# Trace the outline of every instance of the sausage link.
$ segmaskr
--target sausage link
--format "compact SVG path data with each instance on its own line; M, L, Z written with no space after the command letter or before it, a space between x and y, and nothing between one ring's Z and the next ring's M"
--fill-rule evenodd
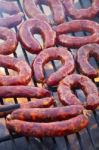
M78 132L82 129L86 127L87 127L88 123L89 123L88 118L81 114L82 115L79 115L75 117L68 120L55 122L47 123L43 123L29 122L17 120L11 120L7 119L6 122L7 127L10 131L27 136L34 137L38 137L38 138L50 136L50 137L66 135Z
M80 87L84 92L86 96L86 102L84 103L83 104L88 110L89 109L95 109L98 105L99 107L99 101L98 90L94 83L93 84L92 80L87 77L83 75L75 74L71 74L73 75L69 75L62 80L59 85L58 90L58 95L61 102L65 105L78 105L83 103L80 102L80 100L75 96L77 95L73 94L72 89L78 87L76 88Z
M28 84L29 80L30 81L32 73L31 70L30 66L26 63L26 61L16 58L15 58L8 56L0 55L0 67L4 67L15 70L17 73L18 71L18 75L11 76L7 75L9 76L2 76L1 74L0 79L0 86L15 85L24 85ZM13 93L13 90L12 91Z
M8 55L14 52L15 51L18 44L18 41L16 35L13 31L8 29L9 28L0 27L0 38L5 40L4 41L1 45L0 43L0 54L4 55Z
M18 4L17 6L14 2L9 2L2 0L0 0L0 12L3 13L4 12L9 14L11 16L3 17L5 18L0 18L0 26L5 27L11 28L15 26L16 26L21 23L23 15L22 11L21 13L19 7L18 8Z
M99 61L99 44L94 44L96 43L92 44L89 44L85 45L78 49L77 54L77 62L80 68L81 72L91 78L94 78L99 76L99 72L97 68L96 70L88 61L90 57L91 56L95 57L98 63Z
M43 0L34 0L36 1L28 0L24 0L23 3L24 9L28 17L30 18L42 20L48 22L50 24L59 24L63 22L64 22L64 17L65 19L64 15L64 12L62 4L60 0L45 0L47 1ZM51 8L53 15L53 21L50 21L47 17L47 16L42 13L43 12L39 10L37 6L37 4L42 4L47 5Z
M54 98L52 97L47 97L39 99L38 99L25 103L20 104L20 108L23 109L24 109L27 108L25 109L32 108L45 108L50 107L53 103L54 105ZM45 96L47 95L44 95L41 97Z
M36 87L30 86L23 86L19 85L21 86L0 86L0 97L3 98L13 97L11 98L16 97L23 97L36 98L49 97L51 95L49 91L43 88Z
M86 8L76 9L74 5L74 0L60 0L62 1L65 8L65 10L66 14L70 16L75 19L90 19L94 17L98 14L99 14L99 0L94 0L92 1L92 5L90 7Z
M67 75L73 72L75 67L74 62L74 60L72 54L65 48L63 48L59 47L61 48L54 47L50 47L52 48L45 49L39 53L33 62L33 70L35 77L37 81L42 83L46 82L49 86L57 86L57 85L61 79L65 77ZM62 61L61 62L63 63L63 65L59 70L54 73L51 74L47 80L47 81L45 80L44 73L44 65L49 61L56 59L55 60L57 59ZM37 68L39 69L36 69Z
M53 105L54 103L54 98L52 97L44 97L46 98L36 99L32 101L20 104L20 108L23 109L36 108L47 108ZM7 116L7 115L12 113L14 110L14 109L12 109L8 111L4 111L0 112L0 118ZM14 108L16 109L18 108Z
M26 21L21 25L21 26L19 30L19 37L22 44L26 49L28 51L31 53L35 53L35 54L39 53L42 49L41 45L39 43L32 35L33 34L36 32L36 33L40 33L42 35L44 42L44 48L50 47L54 45L55 43L56 33L54 32L49 24L41 20L35 19L30 19Z
M13 119L15 119L27 121L41 122L58 121L68 119L76 116L83 113L84 109L85 108L81 105L74 105L72 106L57 107L55 108L40 108L26 109L28 108L24 109L18 109L12 112L11 117Z
M75 20L71 21L67 23L68 22L59 25L55 27L52 28L56 31L57 37L57 42L62 45L65 46L69 47L70 48L78 48L86 44L95 43L99 43L99 34L98 36L99 30L99 24L93 21L87 20ZM66 33L81 31L83 31L83 30L91 33L92 34L87 36L81 37L75 37L77 36L73 37L75 36L66 35Z

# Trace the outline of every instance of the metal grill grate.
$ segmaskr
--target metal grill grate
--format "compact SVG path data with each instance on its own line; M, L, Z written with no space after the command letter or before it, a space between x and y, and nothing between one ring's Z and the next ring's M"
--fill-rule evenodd
M99 111L97 110L93 112L90 118L90 123L87 129L85 129L78 133L63 137L49 138L44 138L40 139L34 138L28 138L16 135L11 135L7 129L6 128L5 122L5 118L0 118L0 149L8 149L10 150L14 148L15 149L19 149L17 148L24 149L47 150L94 150L99 149L99 140L98 142L99 136ZM22 48L20 42L16 51L13 55L10 56L14 57L18 57L24 59L31 65L32 62L35 57L36 56L29 53ZM59 61L52 61L47 64L45 68L45 75L47 78L49 74L55 71L59 68L61 64L60 65ZM25 102L31 99L23 98L18 98L16 99L3 99L0 101L2 105L11 103L12 104L19 103L24 101ZM84 7L82 8L84 8L90 5L91 5L91 0L75 0L75 6L78 8ZM57 93L55 89L52 89L50 88L51 91L56 100L55 106L60 105L57 95ZM11 70L7 69L3 70L4 69L0 68L0 73L11 74L16 73ZM72 35L77 36L85 36L89 33L84 32L80 32L78 33L71 33ZM99 68L99 62L94 62L96 61L92 58L90 61L94 66ZM82 101L84 97L80 90L76 90L76 93L80 98ZM42 85L36 83L34 77L33 77L30 84L41 87ZM14 2L18 3L19 6L22 11L23 11L22 6L22 0L17 0ZM47 7L45 6L39 6L39 7L43 12L47 12ZM70 49L70 50L74 57L75 59L76 51L78 50L74 49ZM99 16L98 16L94 18L94 21L99 22ZM19 30L16 28L12 29L16 32ZM70 20L69 16L65 21L69 21ZM7 14L1 14L1 17L5 17L3 16ZM24 20L28 19L26 18L28 17L24 16ZM35 35L36 38L39 36ZM79 70L75 70L78 72L79 72ZM41 39L39 38L38 38L39 40Z

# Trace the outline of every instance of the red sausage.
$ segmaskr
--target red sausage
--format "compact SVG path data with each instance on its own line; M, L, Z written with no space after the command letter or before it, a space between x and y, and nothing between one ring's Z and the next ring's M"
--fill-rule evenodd
M20 24L22 21L23 15L24 14L20 12L20 13L12 15L8 17L2 18L0 18L0 26L5 27L11 28L16 26Z
M18 71L18 75L14 75L12 76L8 75L6 76L0 75L0 86L15 85L24 85L28 84L31 79L31 76L32 74L30 66L26 63L26 61L16 58L15 58L8 56L0 55L0 67L5 67L16 71L17 73ZM13 93L13 90L12 91Z
M51 24L59 24L63 22L64 22L64 12L62 4L60 0L45 0L47 1L43 0L34 0L36 1L28 0L24 0L23 3L24 9L28 17L35 19L39 19L45 21L46 21ZM41 4L48 5L51 9L53 14L53 18L54 22L52 22L47 18L48 17L41 12L43 11L41 11L37 8L37 4Z
M20 11L19 6L18 8L18 4L17 6L14 2L8 2L4 0L0 0L0 12L3 11L1 12L5 12L11 15L14 14L21 12Z
M15 33L11 30L7 29L9 28L0 27L0 38L5 40L4 41L1 45L0 43L0 54L7 55L13 53L15 51L18 44L17 38Z
M74 105L72 106L59 107L53 108L37 108L29 109L31 108L27 109L28 108L24 109L26 108L22 109L18 109L12 112L11 117L13 119L15 119L27 121L41 122L58 121L68 119L76 116L83 113L84 109L85 108L81 105Z
M70 16L75 19L90 19L94 17L98 14L99 14L99 0L91 0L93 1L91 6L87 8L76 9L74 5L74 0L60 0L62 1L65 8L66 14Z
M82 129L87 127L88 123L89 123L88 118L83 115L79 115L75 117L68 120L62 121L53 122L49 123L43 123L29 122L17 120L14 120L6 119L6 123L7 127L10 131L15 132L19 134L26 135L24 136L36 137L40 138L41 137L45 137L50 136L50 137L66 135L78 132Z
M95 43L99 43L99 24L93 21L87 20L72 20L74 21L67 22L62 24L55 27L54 28L55 32L56 30L57 38L57 42L62 45L65 46L69 47L70 48L75 48L79 47L78 48L86 44ZM76 37L68 35L65 34L67 33L80 31L84 31L83 30L91 33L92 34L87 36L81 37Z
M35 54L39 53L42 49L41 44L40 46L39 42L31 35L35 33L40 33L42 35L44 42L44 48L50 47L54 45L55 44L55 40L56 36L55 32L54 32L49 24L43 21L35 19L36 20L32 19L28 19L30 20L25 21L21 26L19 30L19 37L22 44L24 48L31 53L35 53Z
M20 104L21 109L25 109L26 107L26 109L31 108L45 108L50 107L53 103L54 105L54 98L52 97L44 97L46 98L36 99L34 100L29 102ZM46 90L45 92L41 97L48 95ZM38 91L40 91L39 89ZM49 93L49 95L50 95L50 94ZM36 95L36 97L37 97L37 96Z
M18 4L17 6L14 2L9 2L2 0L0 0L0 12L3 13L4 12L9 14L11 16L3 17L5 18L0 18L0 26L11 28L15 26L16 26L21 23L23 15L22 11L21 13L19 7L18 8Z
M54 47L50 47L52 48L45 49L38 54L33 63L33 69L35 77L37 81L42 83L47 82L48 85L51 86L56 86L62 78L63 78L67 75L73 72L75 67L74 64L74 62L72 54L65 48L59 47L61 48ZM56 59L55 60L57 59L62 61L61 62L63 63L63 65L59 70L54 73L51 74L47 80L48 81L45 81L44 72L44 66L48 61L52 60Z
M13 97L11 98L16 97L27 97L32 98L33 96L33 98L37 97L35 98L49 97L51 95L49 91L45 89L37 87L29 86L23 86L19 85L21 86L0 86L0 98L4 98Z
M91 56L95 57L98 63L99 61L99 45L94 43L95 44L89 44L85 45L78 49L77 54L77 62L80 68L81 72L89 77L94 78L99 76L99 72L97 68L97 70L92 66L91 65L88 61L90 57Z
M69 75L62 80L59 85L58 89L58 93L60 101L65 105L77 105L82 104L78 98L73 94L71 89L80 87L84 92L86 96L86 103L83 104L86 108L91 109L95 109L98 105L99 107L99 101L98 90L94 83L87 77L83 75L75 74L71 74L73 75Z

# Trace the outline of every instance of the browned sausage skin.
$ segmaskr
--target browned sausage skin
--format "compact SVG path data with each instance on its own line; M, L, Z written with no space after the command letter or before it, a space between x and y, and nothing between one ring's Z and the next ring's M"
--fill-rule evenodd
M72 93L71 89L73 88L80 87L84 92L86 96L86 103L83 104L86 108L91 109L95 109L98 105L99 107L99 101L98 90L94 83L87 77L83 75L73 74L71 75L69 75L62 80L59 85L58 89L58 93L60 101L65 105L75 105L82 104L78 98Z
M0 54L7 55L13 53L15 51L18 44L18 41L15 33L7 28L1 27L0 28L0 38L4 40L5 41L1 44L0 45Z
M12 15L8 17L0 18L0 26L10 28L14 27L18 25L22 22L23 15L24 14L20 12L20 13Z
M0 96L1 98L16 97L25 97L34 98L37 97L35 98L49 97L51 95L49 91L43 88L36 87L30 86L25 86L19 85L21 86L0 86Z
M19 6L18 8L18 4L17 6L14 2L9 2L4 0L0 0L0 11L2 11L12 15L13 14L19 13L20 11Z
M54 104L54 98L52 97L46 97L44 98L36 99L32 101L25 103L20 104L20 108L23 109L27 108L26 109L30 108L28 109L33 108L45 108L49 107ZM41 97L45 96L49 95L49 96L51 95L47 93L47 90L45 95L45 92L44 95L38 96ZM39 91L39 90L38 89L38 91ZM37 96L36 95L36 97L37 97Z
M0 56L0 67L5 67L16 71L17 73L18 71L18 75L9 76L11 75L6 76L0 75L0 86L15 85L24 85L29 84L27 83L31 80L31 76L32 74L30 66L26 63L26 61L20 59L7 56L1 55ZM12 91L13 93L13 90Z
M69 47L70 48L78 48L86 44L95 43L99 43L99 34L98 36L99 30L99 24L93 21L87 20L72 20L74 21L67 22L59 25L55 27L52 28L56 31L57 37L57 42L62 45L65 46ZM75 37L68 35L65 34L67 33L80 31L84 31L83 30L91 33L91 35L89 35L85 37L86 36L82 37Z
M72 54L65 48L59 47L61 48L54 47L50 47L52 48L45 49L38 54L33 63L33 69L35 77L37 81L42 83L46 82L49 86L56 86L62 78L63 78L67 75L73 72L75 67L74 66L74 62ZM59 70L54 73L51 74L47 80L47 81L45 80L44 73L44 65L49 61L53 60L55 59L62 60L60 61L64 64L63 65Z
M61 0L65 8L66 14L70 16L75 19L90 19L96 16L99 12L99 0L92 0L92 5L89 7L88 8L76 9L74 5L74 0Z
M22 121L18 120L6 119L6 123L7 127L10 131L14 132L27 136L36 137L40 138L41 137L45 137L50 136L50 137L66 135L71 134L77 132L78 132L82 129L86 127L87 127L87 126L89 122L87 117L81 114L82 115L79 115L75 117L68 120L62 121L53 122L49 123L42 123L30 122Z
M51 24L59 24L63 22L64 22L64 12L62 4L60 0L34 0L36 1L28 0L24 0L23 3L24 9L28 17L35 19L37 19L37 18L41 20L46 21ZM50 6L51 9L53 14L53 18L54 22L52 22L47 18L48 17L41 12L43 11L41 11L37 8L37 4L44 4Z
M88 61L91 56L95 57L98 63L99 61L99 45L94 43L95 44L89 44L85 45L78 49L77 54L77 62L80 68L81 72L89 77L94 78L99 76L99 74L98 70L97 70L92 66L91 65Z
M23 13L21 12L20 11L19 6L18 8L18 4L17 6L14 2L9 2L2 0L0 0L0 9L1 13L5 12L9 14L11 16L3 17L5 18L0 18L0 26L11 28L15 26L16 26L22 22Z
M75 105L71 106L58 107L54 108L42 108L38 109L40 108L26 109L28 108L24 109L19 109L12 112L11 117L13 119L15 119L27 121L41 122L45 121L43 122L55 121L59 121L71 118L76 116L80 114L83 114L84 108L82 105Z
M50 47L54 45L55 43L56 33L54 32L49 24L43 21L36 19L30 19L26 21L25 21L21 26L19 30L19 37L22 44L24 48L31 53L35 53L35 54L39 53L42 49L41 45L39 43L32 35L32 34L39 33L42 35L44 42L44 48Z

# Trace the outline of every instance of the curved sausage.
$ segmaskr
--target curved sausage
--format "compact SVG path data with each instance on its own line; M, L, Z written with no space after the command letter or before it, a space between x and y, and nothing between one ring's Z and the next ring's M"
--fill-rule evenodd
M87 8L76 9L74 5L74 0L62 0L63 4L65 8L66 14L70 16L75 19L90 19L96 16L99 12L99 0L91 0L93 1L91 6Z
M17 120L6 119L6 123L7 127L10 131L15 132L19 134L26 135L24 136L36 137L40 138L41 137L45 137L50 136L50 137L66 135L71 134L77 132L86 127L87 127L88 123L89 123L88 118L83 115L79 115L75 117L68 120L62 121L53 122L49 123L43 123L29 122Z
M93 21L87 20L72 20L74 21L67 22L62 24L55 27L54 28L55 32L56 30L57 38L57 42L62 45L65 46L69 47L70 48L78 48L86 44L95 43L99 43L99 34L98 36L99 30L99 24ZM87 36L81 37L75 37L68 35L65 34L71 32L83 31L83 30L91 33L92 34Z
M35 19L36 20L32 19L28 19L30 20L25 21L21 26L19 30L19 37L22 44L24 48L31 53L35 53L35 54L39 53L42 49L41 44L40 46L39 42L31 35L35 33L40 33L42 35L44 42L44 48L50 47L54 45L55 44L55 40L56 36L55 32L54 32L49 24L43 21Z
M61 102L65 105L75 105L82 104L78 98L72 93L72 89L78 87L76 88L80 87L84 92L86 96L86 101L83 105L88 109L95 109L98 105L99 107L99 101L98 90L94 83L87 77L83 75L75 74L71 74L73 75L69 75L62 80L59 85L58 90L58 95Z
M74 105L72 106L57 107L55 108L40 108L42 109L37 108L29 109L31 108L27 109L28 108L24 109L18 109L12 112L11 117L13 119L15 119L27 121L41 122L58 121L68 119L76 116L83 113L84 109L85 108L81 105Z
M14 27L18 25L22 22L23 14L21 11L20 13L12 15L8 17L2 18L0 18L0 26L5 27L11 28Z
M10 14L10 15L15 14L20 12L20 10L18 6L19 5L17 5L13 2L9 2L4 0L0 0L0 12L4 12Z
M0 45L0 54L5 55L7 55L13 53L15 51L18 44L18 41L16 35L13 31L8 29L9 28L0 27L0 38L4 40L5 41L1 44Z
M98 63L99 61L99 45L97 44L89 44L82 46L79 50L78 48L77 55L77 62L80 68L81 72L89 77L94 78L99 76L99 72L97 68L97 70L92 66L91 65L88 61L90 57L91 56L95 57Z
M33 98L37 97L35 98L49 97L51 95L49 91L43 88L36 87L30 86L23 86L19 85L21 86L0 86L0 98L7 98L11 97L9 98L13 97L11 98L16 97L27 97L32 98L33 96Z
M45 21L46 21L51 24L59 24L63 22L64 22L64 12L62 4L60 0L45 0L47 1L43 0L34 0L36 1L28 0L24 0L23 3L24 9L28 17L35 19L39 19ZM54 22L52 22L47 18L48 17L41 12L43 11L41 11L37 8L37 4L42 4L50 6L51 9L53 14L53 18Z
M11 16L3 17L5 18L0 18L0 26L11 28L15 26L16 26L21 23L23 15L22 11L21 13L19 7L18 8L18 4L17 6L14 2L9 2L2 0L0 0L0 12L4 12L9 14Z
M41 83L48 82L46 83L50 86L56 86L62 78L63 78L67 75L73 72L75 67L73 57L71 53L65 48L59 47L61 48L54 47L50 47L52 48L45 49L38 54L33 63L33 69L35 77L38 82L43 82ZM62 60L60 61L64 64L63 65L59 70L54 73L51 74L47 80L48 81L45 81L44 72L44 65L49 61L53 60L53 59L57 60L55 59Z
M15 58L8 56L0 55L0 67L5 67L16 71L17 73L18 71L18 75L8 76L10 75L6 76L0 75L0 86L15 85L24 85L28 84L31 79L31 76L32 74L30 66L28 65L26 61L16 58ZM13 93L13 90L12 91Z

